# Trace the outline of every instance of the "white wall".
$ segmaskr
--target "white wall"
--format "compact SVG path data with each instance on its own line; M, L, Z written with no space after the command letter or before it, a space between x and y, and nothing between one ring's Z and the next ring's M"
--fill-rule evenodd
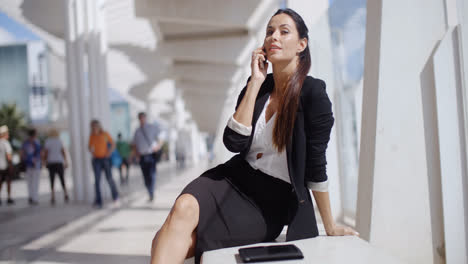
M468 0L456 0L457 5L458 21L462 28L459 31L459 49L460 49L459 54L461 61L461 69L462 73L461 78L461 84L463 88L464 109L465 121L465 127L464 125L465 135L465 142L468 142L468 133L465 132L468 130L468 98L467 94L468 86ZM465 216L464 214L465 222L465 228L468 228L468 176L466 173L463 181L464 191L464 200ZM465 232L465 241L468 241L468 232ZM468 256L468 245L465 251ZM466 147L465 152L466 154Z
M434 129L437 121L434 110L426 107L437 99L426 95L427 90L436 84L437 72L431 72L430 61L446 31L446 22L444 1L438 0L380 0L368 2L367 30L362 127L360 166L360 180L358 204L358 231L374 245L385 249L411 263L441 263L441 259L436 251L441 242L441 207L437 200L437 189L434 185L437 181L437 167L432 162L438 162L437 148L430 144L427 137L438 138L437 131L425 131L425 126L429 129ZM447 114L438 113L442 118L447 119ZM431 221L439 222L432 225Z
M466 228L464 223L463 184L463 178L466 174L465 168L466 158L464 151L465 141L464 143L463 108L462 89L460 79L460 66L458 62L458 33L455 28L451 28L447 33L434 54L434 71L437 105L438 138L440 146L440 165L443 212L443 220L444 226L446 255L447 263L467 263L466 253L466 237L459 234L466 234Z

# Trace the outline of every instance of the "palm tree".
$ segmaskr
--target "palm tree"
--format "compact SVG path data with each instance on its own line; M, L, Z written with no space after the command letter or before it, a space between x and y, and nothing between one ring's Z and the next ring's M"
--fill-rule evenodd
M0 108L0 125L7 125L9 130L10 137L10 141L15 149L20 147L19 143L23 141L23 136L26 129L26 121L25 114L17 108L16 103L3 103Z

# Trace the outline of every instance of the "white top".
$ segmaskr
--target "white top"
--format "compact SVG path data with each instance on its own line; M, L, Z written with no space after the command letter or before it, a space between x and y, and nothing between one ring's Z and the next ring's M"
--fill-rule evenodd
M257 169L271 176L282 180L286 182L290 183L286 153L285 151L278 153L273 144L272 136L275 117L276 119L276 112L266 123L266 110L270 101L269 97L257 121L252 143L248 154L245 159L254 169ZM234 129L237 127L243 127L241 131L244 132L250 131L250 133L244 133L250 136L252 127L247 127L238 122L232 117L228 125L232 129L241 134L243 134ZM256 157L261 153L261 159ZM229 124L235 124L232 128Z
M12 155L12 149L10 144L8 140L4 139L0 139L0 170L4 170L8 168L8 162L6 156L8 154Z
M47 163L64 163L64 158L62 152L63 146L61 141L59 138L51 137L52 138L47 138L44 145L44 149L47 150Z
M158 128L154 125L146 123L143 127L138 127L135 132L133 140L133 143L136 147L136 149L140 155L145 155L153 153L153 150L157 145L159 131Z
M289 183L290 183L286 153L285 151L278 153L274 146L272 136L276 116L276 112L266 123L266 110L270 101L270 97L269 97L257 121L255 131L250 149L245 159L254 169L257 169L273 177L278 178ZM227 124L229 128L242 135L247 136L251 136L252 130L252 126L247 127L234 119L232 115ZM308 182L307 187L314 191L324 192L328 191L328 180L324 182ZM262 157L257 159L258 153L262 153Z

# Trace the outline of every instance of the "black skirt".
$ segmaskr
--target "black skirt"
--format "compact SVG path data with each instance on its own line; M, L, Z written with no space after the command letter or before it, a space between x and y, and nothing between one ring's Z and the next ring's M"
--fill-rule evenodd
M195 249L195 262L199 263L201 255L205 251L228 247L238 246L256 243L273 241L277 238L288 221L288 209L292 196L292 189L290 184L282 180L273 177L252 168L241 156L236 156L227 162L207 171L184 188L181 194L192 194L197 200L200 208L199 221L197 229L197 239Z

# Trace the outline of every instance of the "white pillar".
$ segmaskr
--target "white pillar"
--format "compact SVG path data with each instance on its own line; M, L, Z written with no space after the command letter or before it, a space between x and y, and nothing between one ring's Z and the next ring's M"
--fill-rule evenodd
M97 58L97 62L99 75L98 74L99 79L100 95L101 100L100 104L101 108L101 117L108 131L111 127L111 113L109 101L109 94L107 64L107 54L108 50L106 18L107 14L106 7L106 0L97 1L96 10L96 26L98 30L99 34L97 34L98 39L97 40L98 49L99 53Z
M191 148L192 156L192 161L194 165L198 163L200 159L199 154L199 149L200 139L198 131L198 129L195 123L192 122L191 126L190 127Z
M87 22L87 41L88 67L88 73L91 97L90 100L91 117L99 120L102 124L105 130L109 130L111 126L110 117L110 108L108 90L106 52L107 54L107 40L105 36L106 32L105 21L106 14L105 7L105 1L86 0Z
M460 51L459 51L461 62L461 66L460 64L462 74L461 79L461 83L463 91L464 111L463 110L464 116L465 146L464 147L465 155L468 151L468 146L465 144L468 144L468 105L468 0L457 0L457 4L458 18L460 26L459 43ZM465 174L463 183L464 189L464 206L465 210L464 214L465 220L465 228L468 228L468 174ZM467 165L468 161L467 162L468 157L465 156L465 169L468 171ZM465 241L468 241L468 231L465 234ZM464 252L468 252L468 244L467 246Z
M433 55L433 66L432 70L434 77L437 114L437 139L439 148L435 150L439 153L440 160L437 164L441 178L441 184L443 207L443 218L444 230L446 263L468 263L466 236L460 235L468 233L465 224L464 192L466 192L463 187L463 178L466 177L466 161L463 110L462 87L460 80L460 70L458 40L458 28L451 27Z
M449 26L457 26L458 49L458 59L460 62L460 84L462 89L463 107L462 112L464 116L464 124L462 127L464 131L464 145L462 146L462 150L466 155L463 157L465 174L463 178L462 186L464 186L463 190L464 194L463 193L464 209L465 229L468 228L468 168L468 159L467 155L468 149L467 143L468 143L468 69L468 0L447 0L447 12L449 17L447 18ZM465 241L468 242L468 232L465 232ZM468 245L466 245L465 252L468 252ZM452 18L456 16L456 20ZM452 9L452 12L448 11Z
M83 187L84 199L82 200L92 201L94 193L91 184L92 173L90 161L90 155L87 148L89 139L90 129L89 125L90 121L89 108L84 106L88 105L90 97L91 96L86 74L88 73L85 64L84 58L86 58L85 54L85 43L86 39L85 24L86 12L84 0L76 0L77 6L75 20L77 38L76 53L76 57L79 93L78 99L80 106L81 117L80 118L80 142L82 149L81 153L83 163L81 164L85 170L83 176Z
M65 9L67 24L66 46L67 54L67 76L69 115L69 123L71 143L71 148L72 172L74 184L74 198L79 201L90 200L92 196L91 188L89 178L90 167L87 147L89 132L89 121L88 110L85 106L89 97L89 93L85 79L83 60L84 55L83 14L84 11L83 2L79 0L67 0Z
M170 120L171 127L169 131L168 143L169 145L169 162L172 164L176 164L176 153L177 149L178 131L182 128L183 122L182 117L183 119L183 103L181 97L180 91L176 89L176 93L172 107L173 107L173 113Z
M382 248L399 257L408 263L444 263L437 253L439 247L442 252L442 244L436 244L439 230L432 225L431 211L438 210L436 202L430 201L435 192L430 188L435 178L431 161L435 160L432 143L427 138L432 131L425 117L430 116L429 121L435 121L435 117L427 114L425 95L432 81L424 73L432 54L445 33L446 27L443 0L416 0L410 2L402 0L376 0L367 2L367 15L366 44L360 156L360 164L357 221L357 228L363 238L367 239L375 246Z
M176 163L176 147L177 135L177 131L174 126L169 129L168 141L169 155L169 163L175 165Z
M93 0L86 0L86 8L87 14L86 18L87 24L87 32L86 30L87 38L88 69L88 77L90 89L91 96L90 97L90 117L93 119L97 119L102 122L102 118L101 109L102 99L99 90L100 89L99 82L99 72L98 61L99 51L98 36L99 32L97 27L96 18L96 7L97 3ZM105 130L107 128L104 126Z
M82 200L84 196L83 193L83 186L82 179L83 169L80 165L82 162L80 153L82 149L80 145L80 134L79 129L80 127L79 104L77 100L78 94L77 76L76 75L77 69L75 61L76 60L74 52L75 48L74 48L76 39L75 26L75 14L76 4L74 0L67 0L65 5L66 23L66 34L65 38L66 46L66 57L67 79L68 111L68 118L70 137L70 150L71 158L70 156L74 192L73 192L75 200Z

